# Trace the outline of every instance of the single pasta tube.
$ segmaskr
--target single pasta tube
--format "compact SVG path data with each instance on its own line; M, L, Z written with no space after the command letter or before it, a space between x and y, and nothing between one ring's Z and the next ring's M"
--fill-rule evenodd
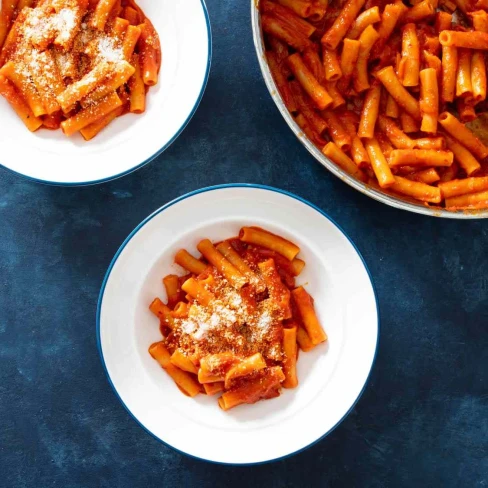
M296 368L297 356L297 327L283 329L283 351L284 355L283 368L283 372L285 376L283 383L283 388L295 388L298 384Z
M329 143L325 145L322 151L324 155L325 155L336 164L348 173L355 177L359 180L363 182L367 182L367 177L364 172L360 170L354 162L333 142L329 142Z
M381 188L389 188L395 181L394 177L384 155L377 138L373 138L365 141L365 146L369 156L372 167Z
M155 298L152 302L149 307L150 311L155 315L167 326L172 329L174 326L174 321L171 312L170 308L162 302L159 298Z
M324 87L320 85L317 80L306 66L298 52L288 57L288 64L291 70L303 88L311 98L319 109L322 110L326 108L332 103L332 99Z
M312 297L307 292L303 287L298 287L292 291L292 296L299 313L304 326L313 344L317 345L318 344L327 341L327 336L322 327L319 321L315 311Z
M477 103L486 99L487 85L487 80L486 67L485 56L482 51L474 51L472 55L471 62L471 77L472 93L474 102Z
M439 34L439 40L442 46L462 48L488 50L488 33L477 31L464 32L445 30Z
M458 163L464 170L468 176L470 176L477 172L482 167L478 161L469 150L465 147L458 141L452 137L446 135L445 138L447 145L448 149L453 152L455 159Z
M257 245L272 250L285 257L290 261L294 259L300 251L300 248L288 240L264 230L256 227L242 227L239 234L239 239L244 242Z
M178 275L171 274L163 277L163 284L165 288L168 301L170 308L176 304L179 300L180 288Z
M146 86L153 86L157 84L160 65L160 55L161 57L159 38L157 33L149 20L146 18L143 26L141 32L138 42L140 53L140 61L142 73L142 77Z
M457 196L455 197L445 199L446 208L457 208L461 209L463 208L467 209L471 208L475 209L476 208L488 208L488 191L484 191L482 192L476 193Z
M340 13L328 31L322 37L321 42L325 48L335 50L357 17L365 2L365 0L347 0Z
M458 59L458 67L456 81L456 97L460 97L463 96L468 97L472 97L471 68L471 59L472 53L467 49L460 49Z
M134 53L135 48L140 37L142 30L140 26L130 25L127 29L124 37L122 45L122 49L124 56L125 60L130 61Z
M207 266L206 264L199 260L194 257L183 248L176 253L175 258L175 263L179 265L191 273L198 275L206 270Z
M374 137L375 127L379 112L381 93L381 84L376 81L371 87L366 94L363 105L357 135L361 138L365 138L370 139Z
M442 46L442 72L441 99L445 102L452 102L454 99L456 88L456 77L458 65L458 51L456 47L452 46Z
M340 62L338 54L336 50L331 50L324 48L323 51L323 64L325 73L325 77L326 81L337 81L342 75L342 71L340 66Z
M488 156L488 147L483 144L472 132L453 115L448 112L442 112L439 117L439 121L446 132L458 141L476 156L482 159Z
M411 166L421 165L426 166L450 166L453 162L453 153L449 151L426 150L422 149L394 149L389 156L389 163L390 167L395 167L408 165Z
M342 78L339 80L339 88L342 92L346 92L352 77L358 57L361 43L357 40L348 39L344 39L342 53L341 52L340 65L342 74Z
M136 54L134 54L132 60L132 65L134 69L133 76L129 79L130 101L130 112L133 113L139 114L144 112L146 108L146 94L144 81L142 75L140 60L139 56Z
M436 71L432 68L428 68L420 71L420 86L421 90L420 103L420 108L422 115L421 131L435 134L437 131L437 122L439 111L439 95Z
M471 177L463 179L457 179L446 182L442 182L438 185L441 191L441 193L444 199L450 198L473 193L477 193L485 191L488 191L488 177Z
M368 154L361 140L357 134L357 132L355 125L352 119L349 115L349 112L345 112L342 117L342 121L345 128L350 134L356 134L352 136L352 140L351 147L350 151L351 157L355 164L360 168L370 167L370 163Z
M307 352L311 350L316 346L312 341L309 336L304 327L300 326L298 326L297 331L297 342L301 350L305 352Z
M408 23L403 27L402 44L402 58L400 63L402 75L400 77L402 80L404 86L409 87L413 87L418 86L419 82L420 62L420 51L419 40L417 36L416 27L414 23Z
M440 189L420 182L412 181L395 175L395 182L389 188L397 192L414 198L421 201L432 203L440 203L442 199Z
M90 23L91 27L103 31L108 20L110 14L117 0L99 0L92 18L91 17Z
M171 363L175 366L184 371L194 374L198 374L198 369L188 357L181 350L177 349L173 353L170 358Z

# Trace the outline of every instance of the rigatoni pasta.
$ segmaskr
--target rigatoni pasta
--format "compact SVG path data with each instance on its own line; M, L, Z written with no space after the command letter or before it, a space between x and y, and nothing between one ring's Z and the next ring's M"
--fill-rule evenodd
M420 95L420 108L422 116L422 120L421 131L432 134L437 134L437 121L439 113L439 99L438 80L436 70L433 68L427 68L419 72L421 94Z
M0 75L3 79L4 95L29 129L33 131L43 127L50 129L62 128L64 133L69 136L79 131L86 140L91 140L114 119L128 112L141 113L145 111L146 90L157 83L161 62L161 49L158 35L150 21L133 0L50 0L16 1L3 1L0 17ZM25 114L26 105L37 119L32 124Z
M420 53L419 40L417 34L417 29L415 23L408 23L403 27L402 38L402 56L399 67L400 77L404 86L409 87L416 87L419 83L420 61Z
M203 257L196 258L186 251L179 251L174 261L190 273L180 277L172 274L163 278L168 303L156 297L148 308L159 320L162 340L149 346L149 353L170 376L185 395L192 397L201 394L213 395L222 392L217 404L225 411L242 404L279 396L282 388L296 388L299 381L297 369L298 348L307 351L328 340L315 309L313 299L303 286L295 286L295 278L303 269L305 262L296 257L301 249L289 240L258 227L243 227L238 236L214 244L207 238L196 244Z
M439 185L472 177L482 178L488 175L488 145L471 130L469 123L488 110L487 95L486 51L488 47L488 2L446 1L439 2L428 0L380 4L356 0L332 1L320 20L304 14L307 4L311 6L313 1L299 0L300 9L294 1L265 0L261 3L262 21L268 23L281 22L282 33L263 27L270 67L286 105L304 134L333 162L359 180L387 193L415 199L425 206L442 205L448 209L459 210L466 201L466 209L483 208L486 189L479 190L480 195L462 199L462 195L446 197ZM280 61L276 58L278 42ZM297 339L303 335L297 328Z

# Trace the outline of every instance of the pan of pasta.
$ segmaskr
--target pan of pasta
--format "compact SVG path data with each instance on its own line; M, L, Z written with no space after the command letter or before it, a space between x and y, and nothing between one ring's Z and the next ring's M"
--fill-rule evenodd
M296 453L324 437L337 426L357 402L366 383L375 358L379 329L377 302L371 277L358 251L341 229L317 208L295 196L273 188L250 185L226 185L199 190L167 204L141 223L120 248L108 271L101 290L97 318L98 343L103 365L116 394L133 418L152 435L178 451L209 461L234 464L250 464L274 460Z
M191 0L184 8L173 1L151 2L143 0L1 0L0 24L0 141L2 148L0 164L19 173L44 182L67 184L84 184L98 182L130 172L153 158L172 142L189 120L198 103L207 79L210 60L210 30L205 6L201 0Z
M251 3L255 47L267 87L289 126L313 156L330 171L361 192L377 200L395 207L427 215L459 219L488 217L488 140L486 126L487 99L486 52L488 48L488 4L482 0L414 0L393 2L370 0L263 0Z

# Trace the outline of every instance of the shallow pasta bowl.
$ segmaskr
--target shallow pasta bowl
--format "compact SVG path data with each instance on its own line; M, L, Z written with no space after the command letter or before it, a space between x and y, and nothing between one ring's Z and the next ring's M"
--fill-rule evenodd
M141 426L159 440L179 451L198 458L219 463L244 464L267 462L299 452L328 434L341 422L357 402L367 382L376 354L379 329L376 295L366 266L354 245L338 226L316 207L295 196L273 188L248 185L225 185L196 191L169 203L151 215L136 228L120 248L110 266L101 289L97 317L98 344L103 364L112 387L127 410ZM192 399L182 395L171 379L149 355L148 346L161 339L158 322L147 308L155 296L166 299L160 278L170 273L183 275L183 269L172 263L176 252L183 247L197 256L196 245L205 238L215 241L237 235L241 226L259 225L300 245L300 255L307 263L296 284L305 284L315 300L316 311L329 337L328 342L298 356L298 388L285 390L280 397L250 405L242 405L226 412L219 409L216 397L198 396Z
M52 132L42 129L34 134L29 132L5 100L0 96L0 164L11 171L40 182L69 186L99 183L125 175L143 166L159 155L175 140L185 127L198 107L208 78L211 59L211 34L208 14L203 0L188 0L184 2L139 0L138 3L153 23L161 39L163 61L158 85L149 89L146 112L141 115L129 114L117 119L92 140L86 143L79 135L68 138L59 131Z
M404 199L399 196L383 192L357 179L338 166L320 151L308 138L294 120L285 105L267 63L264 41L262 33L260 13L258 7L258 2L251 0L251 14L254 43L261 70L267 87L274 101L286 122L295 135L315 159L336 176L355 189L368 196L387 205L412 212L431 216L456 219L469 219L488 218L488 210L472 210L448 211L439 207L429 207L421 203L417 203L412 199Z

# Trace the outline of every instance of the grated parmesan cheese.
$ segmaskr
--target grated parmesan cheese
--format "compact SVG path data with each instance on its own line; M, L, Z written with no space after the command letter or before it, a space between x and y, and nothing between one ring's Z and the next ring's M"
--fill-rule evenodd
M188 317L175 319L173 332L175 343L188 353L197 353L204 356L232 350L237 355L249 355L260 351L264 356L274 360L280 360L282 355L281 348L281 320L271 300L266 300L256 303L255 297L246 297L237 292L224 277L215 272L214 278L217 285L215 289L211 290L217 298L209 307L193 302L189 309Z
M78 0L48 0L33 8L25 7L18 16L18 42L7 60L14 63L16 71L21 74L27 89L33 89L34 75L37 85L44 86L48 94L54 85L68 87L75 83L85 86L95 85L99 79L94 75L119 73L125 61L121 40L114 35L91 28L88 21L89 13L81 10ZM94 108L99 104L93 104Z
M117 63L124 61L124 57L123 50L121 44L114 39L107 36L102 36L98 41L98 50L97 55L100 62L104 61L108 62Z

